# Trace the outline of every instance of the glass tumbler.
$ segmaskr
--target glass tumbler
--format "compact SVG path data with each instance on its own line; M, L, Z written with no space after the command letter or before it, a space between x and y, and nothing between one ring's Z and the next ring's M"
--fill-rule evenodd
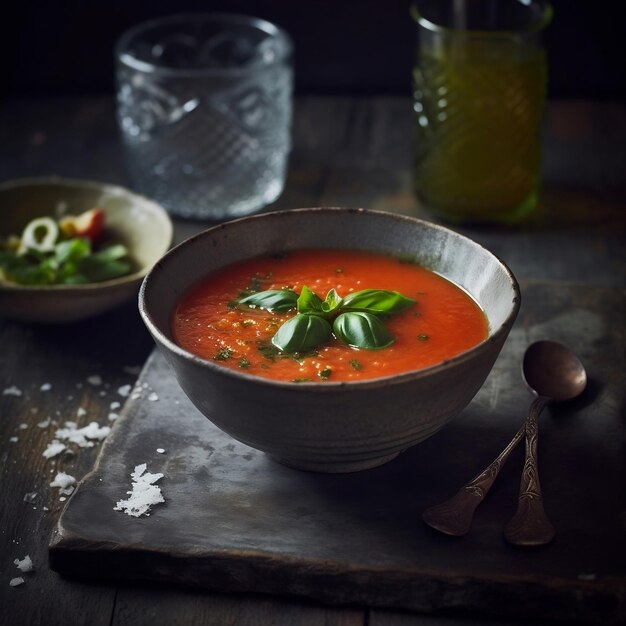
M417 62L414 69L415 157L414 181L415 193L426 209L443 220L455 223L515 223L527 216L536 207L540 173L540 131L546 96L547 62L540 35L553 16L551 6L534 0L417 0L410 9L418 30Z
M130 178L136 190L160 202L172 215L207 220L227 219L255 212L277 199L283 190L289 154L293 80L291 39L282 29L264 20L241 15L216 13L179 15L148 21L125 32L116 43L117 118L124 144Z

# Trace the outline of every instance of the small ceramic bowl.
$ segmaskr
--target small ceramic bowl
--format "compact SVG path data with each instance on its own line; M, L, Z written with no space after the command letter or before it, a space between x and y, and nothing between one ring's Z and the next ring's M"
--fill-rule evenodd
M106 212L106 228L113 238L126 245L136 269L132 274L111 280L82 285L25 286L0 281L0 317L26 322L47 323L71 322L99 314L135 297L141 282L151 267L170 247L173 235L172 223L164 209L150 200L121 187L97 182L65 179L56 177L26 178L0 183L0 236L20 234L28 222L37 217L56 215L58 210L76 215L97 206Z
M151 270L140 289L139 308L145 324L170 363L179 384L198 409L216 425L236 439L294 468L325 472L347 472L378 466L438 431L470 402L486 379L515 320L520 304L519 286L509 269L495 256L475 242L447 228L408 217L359 209L321 208L269 213L224 223L192 237L171 250ZM383 378L353 382L283 383L225 368L187 352L173 341L170 325L174 308L187 289L207 274L232 263L262 254L295 250L305 248L363 249L412 258L464 288L480 304L487 316L490 328L488 338L473 348L435 366Z

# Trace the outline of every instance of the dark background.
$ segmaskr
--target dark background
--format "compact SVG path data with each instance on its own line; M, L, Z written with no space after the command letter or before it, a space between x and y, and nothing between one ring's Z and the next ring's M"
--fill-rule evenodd
M296 90L298 94L410 94L412 60L414 56L415 29L409 14L410 0L202 0L109 0L18 0L11 4L11 18L5 8L0 27L0 40L4 91L9 96L113 93L113 65L112 50L115 39L127 28L148 18L176 13L219 10L255 15L280 24L293 36L295 46ZM625 52L621 13L624 7L622 0L553 0L555 16L545 35L550 67L549 96L561 98L619 99L624 97Z

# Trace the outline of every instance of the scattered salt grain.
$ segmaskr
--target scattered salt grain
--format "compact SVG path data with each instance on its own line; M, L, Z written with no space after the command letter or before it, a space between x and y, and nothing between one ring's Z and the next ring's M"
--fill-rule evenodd
M148 400L154 402L159 400L159 397L156 392L151 392L148 397Z
M86 378L87 382L92 385L97 386L101 385L102 383L102 378L98 375L93 375Z
M13 386L4 389L3 391L3 395L21 396L22 395L22 391L17 387L13 385Z
M130 516L137 517L150 514L150 507L159 503L165 502L160 487L153 484L164 476L162 473L151 474L146 472L147 464L136 465L130 477L133 479L131 491L126 492L131 496L127 499L118 501L114 509L124 512Z
M111 413L108 414L108 420L110 421L114 421L120 416L116 413L111 412Z
M113 411L121 407L121 403L116 401L114 401L110 403L110 409Z
M51 390L52 386L50 383L45 383L41 385L40 390L45 392Z
M49 459L63 452L67 448L64 444L59 441L55 439L49 444L43 454L44 457Z
M47 506L43 506L42 509L42 510L46 512L50 510L49 509Z
M19 430L26 430L28 428L28 424L26 423L20 423L18 427Z
M28 503L32 503L36 500L37 492L29 492L24 495L23 501Z
M77 411L77 416L79 417L83 416L88 412L84 409L85 408L79 407Z
M76 479L72 476L63 472L58 472L54 480L50 484L51 487L57 487L61 489L65 489L70 486L76 484Z
M15 577L10 580L9 584L11 587L15 587L25 583L24 578L20 577Z
M59 501L63 502L67 500L68 499L64 496L63 496L59 498Z
M15 443L19 441L19 438L17 436L13 436L9 438L9 440L11 443Z
M46 428L50 425L51 421L51 419L48 415L47 419L37 423L37 426L40 428Z
M157 448L156 451L157 453L161 454L165 453L165 450L162 448Z
M14 559L14 563L20 571L25 573L33 571L33 564L32 560L28 554L22 559Z
M65 427L57 430L55 435L58 439L68 441L76 444L81 447L92 447L95 445L93 440L102 440L107 437L110 432L110 427L106 426L100 427L96 422L92 422L83 428L78 428L76 422L66 421Z
M122 386L118 388L117 393L122 396L126 397L130 394L131 390L131 385L127 384Z

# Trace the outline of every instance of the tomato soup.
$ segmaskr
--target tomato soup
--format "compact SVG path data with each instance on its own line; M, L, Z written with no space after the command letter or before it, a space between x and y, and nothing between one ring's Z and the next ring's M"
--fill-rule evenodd
M188 291L179 302L172 319L173 338L182 348L225 367L276 380L298 382L353 381L389 376L437 364L474 346L487 337L488 327L486 316L474 300L459 287L433 272L418 265L391 257L366 251L320 250L298 251L250 259L227 267L208 276ZM333 337L307 353L286 354L270 342L280 326L296 314L295 310L274 312L242 305L239 300L252 293L268 290L288 289L300 293L304 285L324 299L329 290L335 289L340 297L366 289L380 289L396 291L416 301L412 306L394 315L383 316L384 324L396 340L390 346L375 350L351 347Z

